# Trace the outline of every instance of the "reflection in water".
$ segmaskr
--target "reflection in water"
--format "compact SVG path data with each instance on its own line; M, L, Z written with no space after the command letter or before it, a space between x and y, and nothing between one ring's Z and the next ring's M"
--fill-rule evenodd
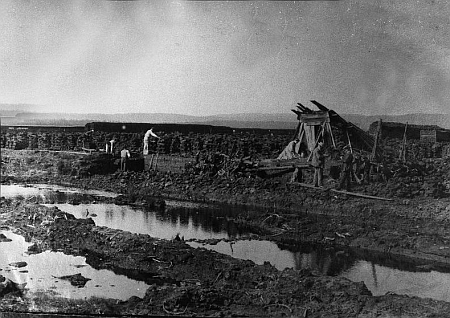
M178 234L186 239L211 239L238 238L243 235L248 234L245 230L239 229L234 222L230 221L225 218L217 218L206 211L199 209L191 209L180 207L167 208L163 211L159 211L147 210L143 208L136 208L128 206L120 206L113 204L83 204L73 205L66 203L59 203L57 204L46 204L46 206L55 206L65 212L72 214L78 218L85 218L88 210L90 215L95 214L98 216L92 217L97 225L142 234L148 234L154 237L166 239L172 239Z
M241 259L247 260L251 260L257 264L262 264L267 261L280 270L287 268L302 269L308 269L319 272L325 275L335 276L340 274L341 272L350 268L355 264L356 259L345 252L333 249L324 248L317 245L303 245L288 249L282 248L275 243L269 241L249 240L241 240L233 242L220 242L214 245L204 245L194 242L188 243L193 247L203 247L209 249Z
M204 245L194 242L188 242L189 245L195 248L201 247L216 251L220 253L232 256L239 259L250 260L260 265L265 262L269 262L278 269L291 268L295 266L294 258L294 254L289 251L280 249L275 243L267 241L250 240L242 240L234 242L224 242L222 241L214 245Z
M117 194L105 191L95 190L82 190L82 189L66 187L54 185L40 184L35 184L27 186L19 185L5 185L1 184L0 187L0 195L6 198L11 198L18 195L25 197L34 196L38 196L45 200L45 199L54 201L61 202L56 200L59 193L70 195L75 195L76 197L91 196L116 197Z
M432 270L425 271L414 262L402 258L394 259L388 256L380 257L364 260L360 260L361 255L357 255L349 250L342 250L314 245L305 245L286 248L281 248L272 242L264 241L236 241L231 244L227 242L220 242L215 245L204 245L190 241L189 245L196 248L200 247L212 250L241 259L250 260L260 265L267 261L280 270L288 268L301 269L308 269L319 272L325 275L345 277L352 281L357 282L363 281L375 297L390 292L425 298L430 298L450 302L450 276L448 268L439 268L444 272Z
M432 298L437 300L450 301L450 275L447 273L443 273L432 270L428 272L410 272L378 265L367 261L359 261L349 269L339 275L354 281L363 281L371 292L375 295L383 295L388 292L413 296Z
M298 246L293 250L294 260L294 264L293 268L298 269L310 269L321 273L324 275L337 276L343 271L355 265L356 258L351 255L347 251L334 249L334 248L325 247L318 245L305 244L305 245Z
M102 194L102 191L85 191L78 193L72 189L56 187L66 191L51 191L49 187L27 187L16 185L2 185L2 196L11 197L18 195L28 198L32 197L35 202L44 204L48 206L56 206L62 210L73 215L78 218L85 218L87 214L98 214L94 219L97 225L138 233L145 234L160 238L173 239L178 233L186 239L211 239L236 238L249 233L243 229L239 229L232 221L228 221L226 217L237 213L226 208L213 209L201 204L185 204L189 207L174 201L169 201L165 210L159 211L154 211L141 208L133 208L129 206L118 206L114 204L80 204L74 205L67 203L73 201L84 202L93 200L92 194Z
M33 293L41 290L53 290L61 296L68 298L88 298L92 296L125 300L132 296L144 297L148 284L130 279L125 276L115 274L111 271L105 270L96 270L86 264L84 257L66 255L60 252L53 252L47 251L39 254L29 255L26 253L27 249L31 244L26 242L23 237L8 231L1 231L0 233L13 240L10 242L0 242L0 269L2 275L18 283L27 283L26 287L29 293ZM92 279L82 288L78 288L70 284L70 282L55 278L62 276L76 274L80 272L83 276ZM27 267L17 268L11 267L8 264L19 261L23 261L27 263ZM51 271L49 271L49 264L51 264Z
M439 300L450 301L450 271L448 267L433 265L433 270L425 263L419 263L414 260L372 253L363 253L359 251L303 244L295 247L278 245L271 241L246 241L220 242L215 245L203 245L192 242L188 243L194 247L202 247L238 258L251 260L258 264L262 264L267 261L280 270L287 268L304 269L310 269L326 275L341 276L356 282L363 281L375 296L391 292L413 296L434 298ZM94 219L97 225L138 233L146 233L158 238L173 239L178 232L187 239L207 239L238 238L247 233L244 229L238 228L233 222L227 221L227 217L231 217L244 213L245 209L213 208L198 204L179 202L168 202L167 207L164 211L152 211L111 204L81 204L76 206L65 203L54 204L62 210L72 214L78 218L84 218L86 210L97 215ZM57 194L55 202L64 202L64 194Z

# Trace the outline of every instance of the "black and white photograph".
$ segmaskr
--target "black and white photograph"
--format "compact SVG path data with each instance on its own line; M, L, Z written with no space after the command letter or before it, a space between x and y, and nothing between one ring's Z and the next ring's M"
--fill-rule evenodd
M0 318L61 317L274 317L301 318L338 317L450 317L450 1L440 0L217 1L163 0L0 0L0 205Z

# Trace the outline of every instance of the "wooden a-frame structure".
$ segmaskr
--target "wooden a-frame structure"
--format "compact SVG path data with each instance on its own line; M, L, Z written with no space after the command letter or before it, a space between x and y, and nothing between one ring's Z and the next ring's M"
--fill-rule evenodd
M315 100L310 101L320 110L314 111L298 102L296 108L292 110L297 116L298 124L293 139L299 139L297 150L301 147L300 143L305 145L310 154L317 145L319 141L323 141L327 147L338 148L343 145L348 145L352 151L355 149L371 152L373 148L374 142L373 138L367 133L355 125L345 120L334 111L329 109ZM340 136L335 136L333 129L339 132ZM340 145L337 143L339 138ZM376 152L380 151L377 148Z
M299 117L299 122L297 127L296 132L295 138L299 140L300 143L303 142L307 145L307 151L312 152L317 145L320 140L329 140L334 149L336 146L330 122L330 117L328 111L317 111L319 112L306 113Z

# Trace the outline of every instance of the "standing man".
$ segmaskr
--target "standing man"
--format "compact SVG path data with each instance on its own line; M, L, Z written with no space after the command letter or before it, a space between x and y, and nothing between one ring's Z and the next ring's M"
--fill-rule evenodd
M353 173L353 155L349 148L344 148L345 150L345 154L343 158L343 162L340 180L338 189L342 189L345 187L346 191L350 191L351 181L351 180Z
M126 171L127 167L126 166L128 158L130 158L130 152L124 147L121 151L121 157L120 166L122 171Z
M323 187L323 173L325 162L325 157L323 151L323 143L321 140L313 151L312 156L312 165L314 168L314 187Z
M160 139L160 137L155 134L152 130L154 129L152 128L146 132L144 136L144 144L143 153L144 155L148 155L148 144L150 136L154 137L158 139Z
M368 156L364 156L363 161L364 165L363 170L363 179L365 184L369 184L370 182L370 176L371 164L370 160Z
M356 181L359 185L361 183L362 179L362 163L360 155L358 153L354 153L356 154L353 157L353 169L352 180Z

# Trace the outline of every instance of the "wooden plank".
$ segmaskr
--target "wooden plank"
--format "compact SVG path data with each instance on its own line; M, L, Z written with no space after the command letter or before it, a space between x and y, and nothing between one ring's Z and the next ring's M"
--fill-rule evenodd
M308 184L297 182L292 182L292 184L294 184L299 185L303 187L310 188L323 191L328 191L329 189L322 187L315 187L314 185Z
M292 166L283 166L279 167L266 167L256 168L255 171L262 171L279 170L286 170L293 169L296 167Z
M259 165L262 166L284 166L291 165L289 166L298 165L307 165L307 159L305 158L295 158L291 159L264 159L259 161ZM248 163L251 164L251 162Z
M307 107L301 104L302 103L298 103L296 104L300 107L299 108L305 112L309 113L313 113L313 111Z
M318 112L311 114L303 114L301 118L300 119L301 122L310 125L320 125L324 123L322 122L330 122L329 118L328 113Z
M334 138L334 137L330 123L327 123L326 126L329 134L330 134L333 146L333 148L336 148L336 144Z
M314 185L296 182L292 183L295 184L300 185L300 186L309 188L324 191L331 191L337 193L349 195L359 197L371 199L374 199L388 201L393 201L393 199L386 198L368 195L352 192L345 191L334 189L322 187L315 187Z
M365 198L381 200L388 201L393 201L393 199L386 198L374 196L357 193L345 191L333 189L331 189L329 190L338 193L343 194L360 197Z
M98 150L94 149L86 148L82 147L82 150L89 153L90 155L92 152L96 152Z
M31 151L36 152L34 151L43 152L61 153L71 154L84 155L88 155L91 154L86 152L68 151L60 151L56 150L38 149L34 149Z
M300 117L302 114L300 111L292 109L291 111L293 112L297 115L297 119L300 119Z
M311 102L315 105L322 111L328 111L329 109L323 105L318 102L314 100L311 100Z
M311 167L308 165L289 165L287 166L269 167L262 167L250 169L245 170L248 171L266 171L275 170L273 171L280 170L286 170L298 168L302 169L309 168Z
M301 137L299 137L299 133L301 129L301 125L303 125L299 122L298 122L294 136L294 138L292 139L299 138L299 144L300 144L302 140L301 141ZM302 132L303 134L303 131Z

